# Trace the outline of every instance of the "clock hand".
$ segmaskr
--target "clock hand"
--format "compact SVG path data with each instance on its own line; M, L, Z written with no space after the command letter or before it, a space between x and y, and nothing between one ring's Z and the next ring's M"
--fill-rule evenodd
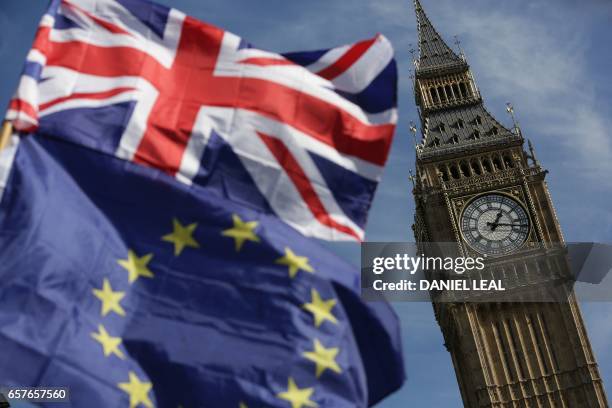
M499 220L500 220L503 214L502 211L499 211L494 222L493 223L487 222L487 225L491 227L491 231L495 231L495 230L499 224Z
M498 223L495 225L500 226L513 226L511 227L518 226L529 226L526 224L518 224L502 223Z

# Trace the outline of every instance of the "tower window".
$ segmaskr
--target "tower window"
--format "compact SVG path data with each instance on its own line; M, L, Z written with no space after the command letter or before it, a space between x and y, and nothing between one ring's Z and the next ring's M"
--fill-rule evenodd
M440 123L438 127L438 128L440 132L444 132L445 130L445 125L444 123Z
M464 162L461 162L460 165L460 169L463 176L464 177L468 177L471 175L470 172L468 165Z
M440 146L440 139L437 137L432 140L434 141L432 141L430 146Z
M444 166L440 166L439 168L438 166L438 171L442 176L443 181L447 181L449 180L449 176L447 171L445 167Z
M472 170L472 173L477 175L481 175L481 171L479 166L477 160L473 160L470 162L470 166Z
M495 170L498 171L502 169L501 163L499 159L496 156L493 160L493 165Z
M458 168L457 165L452 165L451 168L451 174L452 178L457 179L461 178L460 177L460 173Z
M459 129L463 129L465 125L464 126L464 121L461 119L460 118L457 122L457 126Z
M442 102L446 102L447 100L443 87L438 87L437 90L440 98Z
M482 125L482 118L480 116L476 116L474 123L477 125Z
M439 102L438 94L437 93L435 88L430 88L429 90L431 98L434 104L438 104Z
M467 98L468 96L467 88L464 82L459 83L459 85L460 90L462 98Z
M450 142L448 143L455 144L459 143L459 138L457 134L453 134L452 138L448 141Z
M453 91L456 99L457 99L461 97L461 94L458 85L455 83L453 83L452 86Z
M491 128L490 133L492 135L498 135L499 131L497 127L495 126Z
M486 173L492 173L492 168L489 160L485 158L483 161L483 167Z
M453 96L453 94L450 86L448 85L445 86L445 91L449 100L456 99Z
M475 140L481 139L480 138L480 132L476 129L475 129L472 134L472 138Z

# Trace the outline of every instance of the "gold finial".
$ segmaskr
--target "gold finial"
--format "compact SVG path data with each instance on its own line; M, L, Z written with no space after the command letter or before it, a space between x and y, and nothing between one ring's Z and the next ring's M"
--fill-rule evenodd
M409 177L408 177L409 179L412 183L413 187L415 187L415 184L416 178L412 171L412 169L409 169Z
M414 46L414 44L410 43L409 46L409 50L408 50L411 56L412 62L415 67L416 67L418 63L416 55L417 54L417 50Z
M518 121L516 119L513 106L510 102L506 102L506 110L510 115L512 119L513 123L514 130L516 135L521 135L521 133Z
M461 46L461 42L456 34L454 37L454 43L456 46L458 51L461 58L465 61L465 55Z
M415 121L410 121L410 131L412 134L414 143L416 149L417 146L417 137L416 139L417 128L414 122Z

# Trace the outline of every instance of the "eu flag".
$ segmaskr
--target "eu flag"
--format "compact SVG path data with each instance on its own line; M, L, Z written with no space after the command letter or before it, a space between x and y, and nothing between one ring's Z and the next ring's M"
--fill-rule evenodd
M9 147L0 152L0 382L4 386L68 386L71 407L363 407L371 405L402 385L403 367L396 316L386 303L363 303L359 297L358 272L273 216L230 201L213 190L182 183L157 169L145 167L59 139L36 134L13 138Z

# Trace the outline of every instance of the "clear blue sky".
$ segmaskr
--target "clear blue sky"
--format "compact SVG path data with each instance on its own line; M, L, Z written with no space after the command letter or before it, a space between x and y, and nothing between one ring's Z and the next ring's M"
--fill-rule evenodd
M511 2L494 2L483 0L421 0L434 24L451 44L453 35L459 35L489 110L505 124L509 122L504 110L504 103L512 100L525 135L533 140L539 159L550 171L548 182L567 241L589 241L612 242L612 116L611 111L612 91L612 54L609 50L612 42L612 3L606 0L515 0ZM329 48L369 37L378 32L385 34L394 44L400 69L400 118L392 153L372 211L367 231L367 239L373 241L412 241L411 226L414 208L407 171L414 167L414 152L408 129L408 121L417 119L409 76L411 43L416 43L415 17L411 0L310 0L306 2L271 0L160 0L194 16L234 32L261 48L277 51L287 51ZM429 304L396 304L402 323L408 380L404 388L379 406L385 408L461 406L461 402L451 362ZM39 18L46 6L46 0L2 0L0 8L0 105L5 106L15 88L22 62L29 47ZM610 396L612 391L612 305L601 303L582 304L591 340ZM359 248L353 245L333 245L334 250L358 264Z

